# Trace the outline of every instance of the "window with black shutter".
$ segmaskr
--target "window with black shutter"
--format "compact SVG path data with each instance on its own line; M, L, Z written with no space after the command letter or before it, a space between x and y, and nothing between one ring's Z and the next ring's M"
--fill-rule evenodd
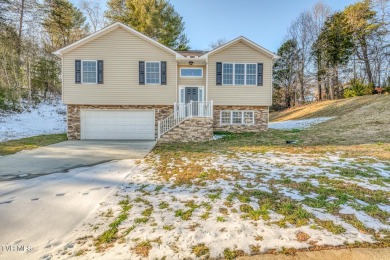
M139 61L139 85L144 85L145 83L145 62L143 61Z
M75 60L75 83L77 84L81 84L81 60Z
M217 62L216 65L216 85L222 85L222 62Z
M263 63L258 63L258 80L257 85L259 86L263 86Z
M99 84L103 84L103 60L98 60L98 78L97 83Z
M161 63L161 85L166 85L167 83L167 62L163 61Z

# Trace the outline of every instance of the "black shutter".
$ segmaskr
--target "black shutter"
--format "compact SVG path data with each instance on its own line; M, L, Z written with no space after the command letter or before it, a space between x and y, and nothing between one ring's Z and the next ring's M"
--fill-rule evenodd
M222 85L222 62L217 62L216 65L216 85Z
M167 62L163 61L161 63L161 85L166 85L167 83Z
M139 85L144 85L145 83L145 62L143 61L139 61Z
M258 75L257 85L259 86L263 86L263 63L258 63L258 73L257 77Z
M75 60L75 83L80 84L81 82L81 60Z
M103 84L103 60L99 60L97 61L98 65L98 79L97 83L99 84Z

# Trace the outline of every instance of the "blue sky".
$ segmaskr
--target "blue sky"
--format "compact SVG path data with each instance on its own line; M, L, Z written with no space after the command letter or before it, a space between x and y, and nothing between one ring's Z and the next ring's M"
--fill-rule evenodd
M190 41L190 45L191 49L196 49L203 50L208 48L211 42L215 41L222 38L230 40L242 35L270 50L275 52L281 44L285 36L287 29L291 23L301 12L312 8L319 0L170 0L179 14L183 17L185 24L185 31ZM346 6L358 1L356 0L323 0L322 2L328 5L334 10L341 10ZM75 4L78 0L70 0Z
M220 38L224 38L230 40L242 35L270 50L275 52L281 44L288 28L292 21L303 11L312 8L319 0L195 0L170 0L177 12L184 17L186 32L190 40L190 45L192 49L207 49L210 43ZM358 0L324 0L323 2L332 8L332 10L342 10L344 7L357 1Z

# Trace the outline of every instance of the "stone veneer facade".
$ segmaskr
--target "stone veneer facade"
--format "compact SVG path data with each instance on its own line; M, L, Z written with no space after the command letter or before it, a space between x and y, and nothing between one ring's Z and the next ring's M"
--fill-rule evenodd
M159 140L161 142L198 142L209 141L213 139L213 118L191 118L193 119L188 119L184 121L163 135Z
M158 120L162 120L172 114L174 109L173 106L157 105L67 105L67 114L68 136L68 140L79 140L81 135L80 126L80 109L111 109L116 110L120 109L139 110L155 110L156 122L156 135L157 137Z
M166 142L198 142L212 140L214 131L245 132L250 132L263 131L268 129L268 107L264 106L219 106L221 105L213 107L213 118L194 118L186 120L162 136L159 141ZM157 138L158 120L162 120L173 113L173 106L155 105L67 105L68 131L68 140L76 140L80 139L80 109L114 109L149 110L155 110L156 120L156 136ZM254 111L254 125L220 125L220 115L222 110L230 110L241 111L245 110Z
M239 132L254 132L267 130L268 128L269 110L267 106L226 106L218 105L213 107L214 122L213 127L215 131L225 131L238 133ZM239 111L243 111L245 110L250 111L254 111L254 125L221 125L220 120L221 112L222 110Z

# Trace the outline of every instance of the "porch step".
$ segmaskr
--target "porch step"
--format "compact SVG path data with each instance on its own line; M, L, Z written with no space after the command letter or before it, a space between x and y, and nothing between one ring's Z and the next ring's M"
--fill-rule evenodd
M173 128L168 132L162 135L159 139L160 142L199 142L208 141L213 139L213 118L188 118Z

